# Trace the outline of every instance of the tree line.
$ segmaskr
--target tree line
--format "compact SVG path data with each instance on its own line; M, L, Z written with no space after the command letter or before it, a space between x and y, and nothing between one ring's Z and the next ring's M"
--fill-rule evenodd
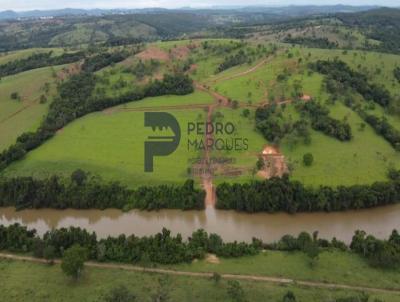
M378 239L359 230L356 231L349 246L334 237L330 240L319 238L317 230L312 234L301 232L298 236L286 235L276 242L270 243L265 243L253 237L251 243L239 242L226 242L216 233L208 233L202 229L195 230L188 239L184 241L180 234L173 236L169 230L165 228L155 235L139 237L134 235L127 236L122 234L116 237L109 237L99 240L95 232L90 233L86 230L78 227L61 228L48 231L42 236L37 235L36 231L16 223L8 226L0 225L0 250L5 250L16 253L31 253L36 257L50 259L62 257L69 248L78 246L86 250L87 259L103 262L135 263L143 265L189 263L196 259L203 259L208 252L224 258L234 258L258 254L264 249L269 250L290 251L300 251L309 256L311 260L315 260L321 251L329 249L337 249L343 251L352 251L367 259L371 266L387 269L396 269L400 267L400 236L397 230L393 230L388 240Z
M125 210L135 208L150 210L165 208L181 209L185 210L192 209L204 209L204 203L205 191L195 188L193 180L187 180L182 186L174 185L142 186L135 189L130 189L117 182L104 182L98 177L90 176L82 170L77 170L71 174L71 179L64 179L57 176L53 176L45 179L35 179L28 177L4 178L0 179L0 207L14 206L17 210L28 208L49 208L64 209L68 208L83 209L98 208L96 209L116 208Z
M330 79L340 83L344 88L354 90L363 96L365 100L374 102L384 107L388 107L392 100L392 98L389 91L383 86L368 82L366 75L360 73L351 69L346 63L337 59L332 60L319 60L308 65L313 70L325 75ZM340 87L333 85L327 85L328 92L335 94L339 92Z
M389 123L385 117L380 118L370 114L362 110L357 111L363 119L374 129L376 133L380 135L392 145L395 150L400 151L400 131L395 128Z
M241 48L236 54L225 57L223 62L217 67L216 72L217 73L219 73L225 70L238 65L244 64L244 63L249 61L249 59L245 52Z
M400 84L400 67L396 67L393 71L394 76Z
M307 114L311 121L311 126L314 130L322 132L327 135L335 138L341 141L347 141L351 140L352 136L351 126L347 122L338 120L333 118L329 116L329 109L316 102L307 102L301 104L297 107L301 112Z
M297 44L304 45L311 48L334 49L339 47L339 46L337 42L330 42L328 38L304 37L306 36L292 37L290 33L283 41L283 42L293 44Z
M26 58L14 60L0 66L0 77L7 76L19 73L25 71L38 68L49 66L60 65L67 64L79 61L85 57L85 53L83 52L64 53L58 56L53 56L53 51L45 53L37 53L30 56Z
M62 257L65 251L73 246L79 245L87 250L88 259L104 262L138 263L147 264L153 263L164 264L189 263L195 259L202 259L209 252L225 257L238 257L257 254L262 248L261 241L255 239L252 243L238 242L224 242L218 234L209 234L201 229L194 231L186 242L179 233L174 237L169 230L163 228L161 232L151 236L140 237L133 235L121 235L98 240L96 234L77 227L54 229L47 232L41 237L36 234L36 230L30 230L16 223L9 226L0 225L0 250L8 250L12 252L31 252L37 257L48 257L49 246L52 252L51 258Z
M382 240L378 239L371 235L367 235L366 232L358 230L353 237L350 247L350 249L368 260L369 264L376 267L388 269L396 269L400 268L400 236L397 230L393 230L388 240Z
M223 183L218 185L216 190L217 198L216 207L219 209L232 209L251 213L256 212L275 212L282 211L290 213L324 211L341 211L351 209L360 209L398 203L400 200L400 182L392 179L386 182L376 182L370 185L358 185L331 187L327 186L311 187L305 187L301 182L295 181L290 181L287 175L281 178L276 177L263 181L254 181L250 183L240 184L235 184Z
M107 52L103 52L99 54L97 54L93 56L87 57L81 67L83 71L90 72L95 72L105 67L122 61L127 58L130 54L129 52L122 50L121 51ZM138 51L138 47L136 51Z
M12 162L23 158L26 153L39 146L45 141L53 136L55 132L77 118L82 117L83 115L127 102L140 100L147 97L171 94L174 95L184 95L194 92L193 82L188 76L180 73L174 74L165 74L162 80L155 79L136 91L132 91L120 96L114 97L106 97L93 95L94 90L97 78L94 73L84 71L78 74L73 75L66 81L62 83L58 86L58 95L50 105L48 114L36 132L30 132L24 133L18 137L16 143L0 153L0 171L6 167Z

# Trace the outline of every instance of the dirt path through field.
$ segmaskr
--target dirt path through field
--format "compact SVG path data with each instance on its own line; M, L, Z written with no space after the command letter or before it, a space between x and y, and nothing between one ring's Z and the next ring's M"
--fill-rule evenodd
M229 279L264 282L278 284L285 284L297 286L303 286L313 288L338 289L372 292L379 293L400 294L400 290L398 289L381 288L371 287L357 286L335 283L330 283L314 281L306 281L288 278L284 278L271 276L251 275L241 274L221 274L221 277L225 279ZM110 269L118 269L122 270L149 273L164 274L168 275L210 278L213 276L213 272L196 272L180 271L171 269L153 268L148 268L126 264L116 264L92 262L86 262L85 266L93 268ZM24 261L49 265L45 259L36 258L28 256L22 256L5 253L0 253L0 258L17 261ZM54 263L59 265L62 262L59 260L54 260Z
M202 161L202 173L201 175L203 188L206 192L205 203L206 207L208 206L215 207L216 199L216 194L215 189L213 185L213 166L210 159L211 159L209 146L208 142L213 141L213 134L206 131L205 138L205 143L206 145L204 155ZM228 98L212 90L206 86L197 82L193 82L196 89L207 93L211 95L214 99L214 103L208 106L207 117L206 121L208 124L212 123L213 112L216 107L223 106L227 107L230 103Z
M39 99L40 98L37 98L29 102L21 108L20 109L16 111L4 118L5 119L0 120L0 124L1 124L11 119L17 115L21 113L32 106L38 103Z

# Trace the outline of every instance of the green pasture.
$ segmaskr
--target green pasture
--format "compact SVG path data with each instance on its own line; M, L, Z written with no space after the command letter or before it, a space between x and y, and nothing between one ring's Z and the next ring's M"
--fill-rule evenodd
M222 139L225 146L230 147L236 144L236 147L231 150L218 150L214 149L211 155L218 159L233 159L234 163L227 164L234 168L240 169L244 172L239 176L228 176L218 173L214 179L214 183L227 182L244 182L257 179L254 168L255 168L258 156L262 151L267 142L260 133L255 130L254 109L250 109L250 115L246 117L243 114L243 108L233 109L223 108L219 108L214 111L214 116L220 116L215 118L214 122L223 124L232 123L235 128L234 134L228 134L224 133L215 135L214 138L216 141ZM247 140L247 149L244 145L244 140Z
M293 166L292 178L309 185L338 185L367 184L377 181L382 181L387 179L387 171L390 166L400 167L400 154L393 149L389 143L385 141L382 137L378 136L370 126L366 125L364 130L361 130L360 126L363 121L356 113L338 102L334 106L330 106L331 116L337 119L346 119L352 128L353 138L350 142L341 142L334 138L329 137L319 132L311 130L311 144L307 145L301 143L293 147L285 138L281 144L281 149L287 160ZM314 157L314 164L310 167L305 167L302 160L304 153L312 153Z
M48 265L16 261L0 260L0 270L3 278L0 287L4 301L22 302L28 300L33 302L40 301L79 301L86 302L101 301L110 290L123 284L137 297L136 301L149 301L160 289L159 280L162 276L171 301L194 301L198 302L219 301L233 301L228 294L228 281L223 279L218 283L206 278L182 276L172 276L164 277L163 275L112 269L86 268L80 280L74 281L68 278L63 274L59 265ZM311 288L293 285L276 285L271 283L242 281L239 282L244 291L247 301L261 302L268 301L282 301L284 295L290 290L295 294L297 301L310 302L330 301L334 298L359 295L361 293L348 290L335 290ZM394 294L371 294L371 300L378 298L387 302L393 302L398 301L398 295Z
M303 57L307 57L309 53L311 54L310 61L314 61L320 59L324 60L329 59L333 59L336 57L350 65L355 70L367 76L371 82L383 85L394 95L399 94L400 88L400 83L394 78L393 71L395 67L400 66L400 55L388 54L375 52L351 50L347 51L341 50L335 50L313 49L301 48L301 54Z
M100 176L104 179L118 181L132 187L140 185L167 184L181 183L189 177L188 169L191 165L189 160L198 156L198 152L188 151L187 122L204 122L206 118L206 113L200 109L196 110L162 110L172 113L177 119L181 127L181 141L177 150L172 154L166 157L156 157L154 163L154 173L144 173L144 142L149 135L153 135L151 128L144 128L144 111L129 111L117 106L114 111L97 112L86 116L73 122L58 132L56 136L28 154L24 159L13 164L3 173L10 176L23 175L30 175L36 177L44 177L54 174L68 176L75 170L79 168ZM150 98L141 102L150 101L154 104L155 100ZM126 108L134 109L132 104L127 104ZM158 98L157 102L162 102L162 98ZM175 97L186 99L186 97Z
M295 62L287 62L287 56L280 54L269 60L268 62L253 72L242 76L231 79L217 81L212 84L212 88L216 91L228 97L241 103L250 103L254 104L268 100L269 87L275 85L277 75L281 72L286 64L291 64ZM252 67L247 66L247 70ZM252 65L255 66L257 62Z
M30 48L28 49L5 52L0 53L0 65L5 64L12 61L26 58L36 53L47 53L51 51L53 52L53 55L60 55L65 51L61 48Z
M51 99L55 89L53 73L61 70L63 66L58 66L53 68L49 67L41 68L24 72L14 75L5 77L0 80L0 151L12 144L18 136L24 132L35 130L39 125L43 117L47 111L48 106L51 102ZM44 104L40 104L40 96L45 94L44 87L45 83L49 83L50 90L46 97L49 100ZM21 97L20 101L11 99L11 94L16 91Z
M249 256L233 259L220 258L220 264L211 263L204 260L189 264L174 265L171 268L187 271L200 272L215 272L222 273L272 276L282 278L288 278L327 283L338 283L356 286L375 287L395 289L400 289L400 271L396 270L385 270L373 268L363 259L354 253L335 250L328 250L321 252L315 264L312 266L310 260L306 254L302 252L293 252L271 251L268 250L256 256Z

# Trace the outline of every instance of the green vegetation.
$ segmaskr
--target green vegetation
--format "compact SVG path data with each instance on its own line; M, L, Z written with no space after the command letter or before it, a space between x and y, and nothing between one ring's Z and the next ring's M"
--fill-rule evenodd
M8 227L0 226L1 239L0 249L15 252L33 252L36 257L43 257L45 248L52 246L57 257L63 256L63 262L74 277L81 268L86 258L103 262L135 263L147 267L155 267L157 263L162 264L161 268L192 272L215 272L213 278L216 287L222 282L217 274L238 274L262 276L274 276L278 278L292 278L297 280L344 284L356 286L399 290L398 279L400 274L396 268L399 264L398 246L398 234L395 230L388 240L378 240L371 236L365 236L365 232L357 231L348 250L345 244L335 239L331 241L319 238L316 231L313 236L303 232L296 237L287 235L274 244L264 244L256 239L250 244L233 242L225 244L217 234L208 234L202 230L195 231L187 242L179 235L173 237L167 229L151 237L120 236L97 240L95 233L90 234L78 228L61 229L49 231L41 239L33 232L16 224ZM210 262L205 257L205 252L213 252L220 256L218 263ZM363 256L373 265L368 266ZM85 272L81 281L85 282ZM364 255L363 251L372 252ZM381 256L390 254L389 258Z
M148 100L151 104L163 104L173 100L178 103L187 100L188 96L151 98L133 103L128 103L126 109L122 106L116 107L108 112L100 112L90 114L69 124L60 131L54 137L39 148L28 153L24 159L8 167L3 174L7 176L32 176L36 178L47 178L48 173L69 177L73 171L80 168L93 174L101 176L105 181L118 181L130 187L135 187L143 185L182 184L188 177L189 160L200 156L194 151L188 152L187 142L189 138L196 139L195 135L187 135L186 129L188 121L204 121L205 113L200 110L174 110L170 111L177 119L182 128L181 142L177 150L167 157L155 157L155 169L153 173L144 173L144 143L148 136L153 135L152 128L144 128L144 114L142 109L135 111L137 106L142 102L145 107Z
M116 182L102 182L96 177L88 177L87 173L81 170L76 170L71 175L71 180L61 179L55 175L49 178L40 180L29 177L23 177L0 180L0 206L13 206L18 209L31 208L55 208L60 209L71 208L84 209L97 208L101 209L112 208L117 208L127 210L134 208L150 210L165 208L176 208L185 210L194 209L204 209L204 191L195 189L193 180L186 180L183 185L168 186L164 185L160 186L143 186L139 187L135 190L130 190Z
M62 260L61 267L64 273L68 276L73 277L71 278L77 279L82 275L84 267L84 263L87 258L87 253L86 249L81 247L78 245L74 245L65 251Z
M310 17L300 8L294 7L275 13L226 11L164 11L94 16L72 16L0 22L0 205L23 208L132 209L204 209L205 192L217 191L216 208L248 212L299 212L356 210L400 202L400 43L399 9L376 9L363 12L339 13L334 8ZM386 241L357 230L350 247L335 239L325 240L303 232L296 237L286 236L274 243L264 243L254 238L251 242L223 242L220 236L197 229L188 240L166 230L149 237L124 236L97 239L96 235L77 228L52 230L41 236L18 225L0 226L0 250L33 255L54 264L54 258L63 259L61 265L23 264L11 261L0 261L2 299L12 300L163 301L328 301L337 302L398 301L396 294L366 295L354 292L300 287L295 284L274 286L259 282L225 280L223 274L247 274L399 290L400 235L395 230ZM144 127L144 113L148 112L171 112L178 120L182 133L179 148L167 157L155 157L154 173L144 173L144 143L152 136L170 135L170 129ZM163 279L147 273L99 269L84 265L85 260L124 263L194 272L212 272L211 280L173 275ZM233 123L234 133L188 133L188 124L203 124L210 119L214 123ZM235 144L235 150L190 149L189 139L206 140L213 137L226 145ZM55 49L35 48L49 45L64 47ZM209 167L212 173L200 172ZM210 263L213 256L219 263Z
M280 178L276 177L263 181L255 181L248 184L231 184L225 183L219 184L216 190L217 198L216 207L220 209L233 209L251 213L264 211L272 213L280 211L284 211L289 213L321 211L338 211L352 209L370 208L376 206L391 204L399 202L400 198L400 182L396 179L385 182L376 182L370 185L361 185L330 187L326 186L314 187L306 187L301 183L297 181L290 181L287 175Z
M39 126L43 116L46 114L55 92L55 82L57 81L56 74L62 72L63 66L47 67L24 72L14 75L2 78L0 81L0 152L8 147L15 142L16 138L23 133L29 131L35 131ZM19 102L11 99L12 93L17 93L22 101ZM41 104L40 99L42 95L46 97L47 101Z
M47 66L68 64L74 62L78 61L84 57L84 52L68 53L64 53L59 56L53 56L53 53L51 51L47 53L36 53L26 58L10 61L5 64L0 65L0 77L6 76L19 73L25 71L29 70L43 67Z
M0 267L4 280L0 285L4 300L24 301L28 299L33 302L52 301L59 299L66 301L93 301L106 299L115 288L123 286L136 296L136 301L148 300L153 296L160 292L160 275L114 269L104 269L87 267L79 282L73 282L62 273L59 265L52 266L25 262L0 260ZM361 295L353 291L318 289L299 287L292 285L281 286L268 283L241 280L240 284L244 291L246 298L250 301L281 301L288 291L293 292L296 297L297 301L319 302L328 299ZM210 280L204 278L170 275L167 279L169 283L167 292L171 301L184 301L188 299L192 301L231 301L228 291L228 285L226 280L222 280L216 285ZM387 302L394 302L398 300L397 294L385 294L371 294L370 299L378 298Z

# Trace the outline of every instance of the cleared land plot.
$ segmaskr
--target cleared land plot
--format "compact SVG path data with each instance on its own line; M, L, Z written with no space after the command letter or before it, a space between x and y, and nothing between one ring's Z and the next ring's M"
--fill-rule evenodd
M189 159L198 156L198 152L187 152L187 121L204 122L207 114L202 110L184 110L166 110L175 116L180 124L181 130L181 141L177 150L172 154L166 157L156 157L154 163L154 173L144 173L144 142L149 135L155 135L150 128L144 128L144 111L131 111L99 112L88 115L73 122L63 129L59 131L57 135L37 149L32 151L21 161L15 163L5 170L5 175L31 175L37 177L45 177L52 174L59 174L68 176L75 170L80 168L101 176L105 180L119 181L129 186L180 183L188 178ZM165 131L159 135L170 134ZM127 108L134 105L127 103ZM142 102L151 101L151 98ZM156 111L156 107L150 111Z

